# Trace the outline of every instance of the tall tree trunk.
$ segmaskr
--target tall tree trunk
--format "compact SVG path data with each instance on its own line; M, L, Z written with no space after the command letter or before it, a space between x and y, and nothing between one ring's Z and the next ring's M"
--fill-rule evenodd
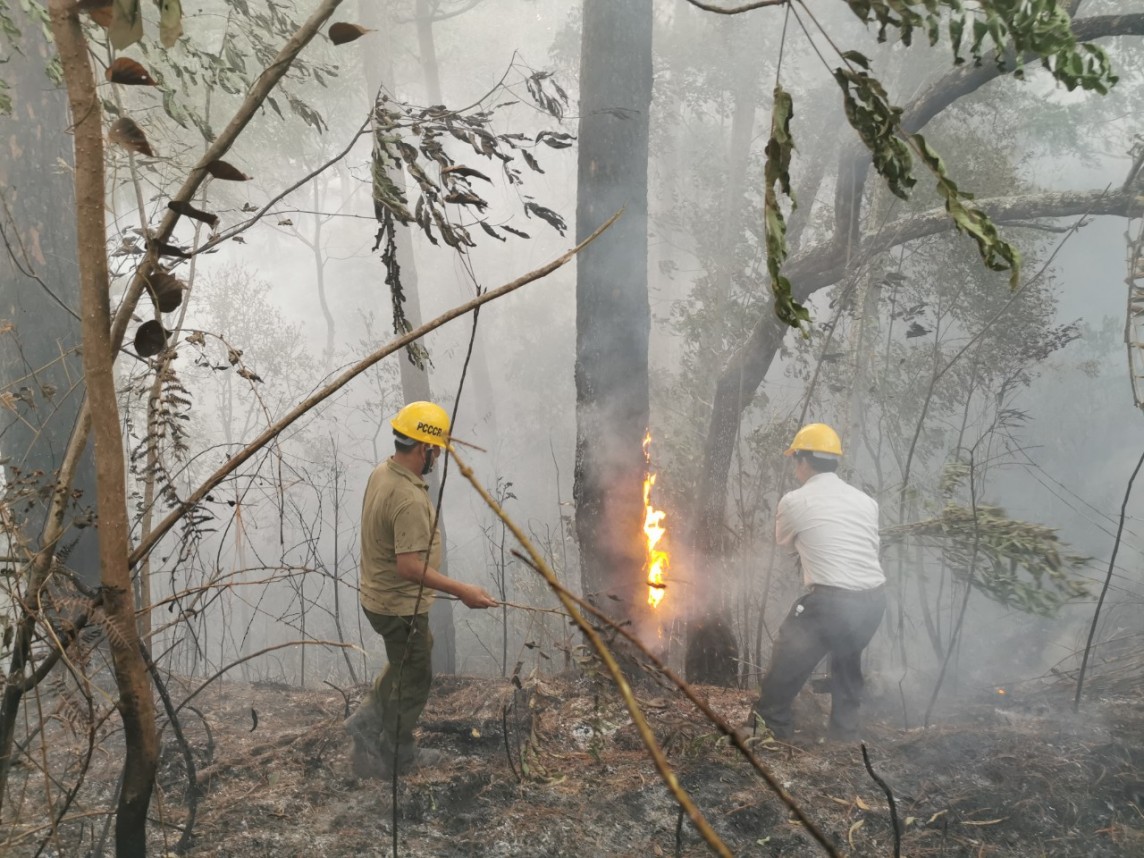
M73 164L73 150L62 130L69 126L66 93L51 83L45 71L53 54L40 26L18 4L8 11L22 33L4 74L14 106L10 117L0 116L0 142L7 156L0 159L0 315L13 329L0 336L0 391L13 397L11 409L0 409L0 450L7 462L5 478L11 531L5 531L10 553L22 559L69 548L67 563L92 587L100 580L96 528L74 529L94 521L95 481L89 446L73 473L71 487L54 485L86 390L79 348L81 334L75 248L76 230L72 183L68 171L58 167ZM4 798L14 737L26 684L15 679L25 676L36 619L36 595L50 562L47 556L23 578L25 607L12 640L12 654L0 709L0 808ZM54 490L58 506L49 546L42 544Z
M433 637L432 666L435 673L452 674L456 672L456 637L452 600L435 599L430 609L430 630ZM402 285L405 297L405 315L414 329L422 324L417 272L412 241L408 227L398 226L396 234L397 256L402 274ZM392 58L394 41L390 36L381 51L364 49L366 83L371 99L382 84L392 88L393 82ZM403 354L398 358L402 393L405 402L433 400L427 366L417 367ZM360 19L364 25L371 26L386 34L393 34L395 25L390 16L384 15L381 5L368 1L359 3ZM448 557L445 521L443 514L438 524L442 533L441 573L448 574ZM439 496L440 476L435 472L428 477L430 495L435 500ZM390 177L399 188L405 188L405 174L396 170Z
M0 337L0 389L14 397L0 422L0 448L6 461L9 507L20 525L29 550L34 554L48 508L47 502L85 393L79 346L81 338L75 254L75 211L69 203L74 194L68 171L59 168L73 163L69 139L60 131L68 125L66 94L51 83L46 73L51 51L40 26L17 5L9 11L21 30L20 51L4 73L13 99L13 115L0 118L0 140L8 156L0 159L0 231L4 247L0 248L0 318L13 326ZM76 530L70 524L60 543L70 548L67 563L91 586L99 580L95 528ZM95 500L94 474L89 450L69 487L77 495L67 514L82 527L93 521Z
M758 41L740 39L729 42L737 47L730 61L740 71L733 92L733 108L726 162L728 169L722 207L723 218L719 226L712 304L716 319L723 319L728 310L736 278L747 273L737 267L739 245L745 234L743 223L748 170L760 89L759 80L765 65L765 54L758 50ZM733 632L733 622L728 601L735 592L729 581L721 581L718 586L694 589L696 604L692 606L692 621L688 630L685 663L687 680L728 686L737 684L739 647ZM688 539L693 569L701 562L709 573L726 574L717 562L725 553L722 549L723 527L713 530L702 527L708 522L692 517L693 529ZM700 344L701 354L723 355L724 328L711 325L705 338ZM719 368L717 364L710 366L710 376L716 376Z
M645 466L641 443L649 421L648 356L650 317L647 289L647 183L649 112L652 86L652 0L584 0L580 87L577 240L581 240L620 207L626 211L618 223L579 256L577 270L577 344L575 376L577 396L577 442L574 494L584 596L612 612L619 611L638 626L648 617L644 571L642 480Z
M102 114L87 49L74 5L67 0L51 0L51 25L67 86L75 144L75 189L84 368L91 404L91 431L95 457L97 501L100 514L99 541L103 606L119 697L118 706L124 726L126 751L116 821L116 853L119 858L143 858L147 852L146 833L147 813L154 784L159 752L151 685L135 625L135 612L128 562L128 528L124 458L113 367L115 354L110 337L111 321L106 245L104 163Z

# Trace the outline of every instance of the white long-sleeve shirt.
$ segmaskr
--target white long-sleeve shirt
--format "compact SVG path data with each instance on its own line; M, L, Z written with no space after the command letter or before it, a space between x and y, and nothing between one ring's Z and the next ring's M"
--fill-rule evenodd
M805 585L826 585L852 590L864 590L879 586L886 581L879 560L879 514L877 501L850 485L833 473L818 473L780 499L776 514L776 540L779 545L798 552Z

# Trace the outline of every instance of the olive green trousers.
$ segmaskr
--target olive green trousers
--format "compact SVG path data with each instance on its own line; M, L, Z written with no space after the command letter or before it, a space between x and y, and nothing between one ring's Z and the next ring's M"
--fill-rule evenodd
M373 629L383 638L389 664L375 680L365 705L380 715L382 753L391 754L396 744L399 762L414 754L413 730L427 701L432 681L431 653L432 642L427 613L404 617L377 614L363 609Z

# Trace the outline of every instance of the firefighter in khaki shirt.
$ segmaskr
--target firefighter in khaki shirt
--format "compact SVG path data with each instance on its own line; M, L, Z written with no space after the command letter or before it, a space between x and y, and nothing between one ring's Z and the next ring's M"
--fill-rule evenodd
M439 572L441 537L434 524L434 511L423 476L431 471L447 440L450 427L447 412L432 402L410 402L391 421L395 438L395 454L375 468L368 481L363 502L361 536L360 603L373 629L383 637L389 663L345 725L353 740L353 772L359 777L391 778L395 764L398 774L442 762L442 752L416 747L412 732L427 700L432 679L431 664L432 639L427 616L436 591L455 596L469 608L489 608L499 603L482 588L454 580Z

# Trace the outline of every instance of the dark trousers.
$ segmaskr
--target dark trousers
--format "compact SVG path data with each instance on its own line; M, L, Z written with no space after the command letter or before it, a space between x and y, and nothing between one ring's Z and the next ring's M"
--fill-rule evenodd
M864 682L861 669L861 656L880 624L886 607L884 586L857 592L833 587L817 586L795 602L780 628L769 668L762 682L760 696L753 709L778 738L788 738L793 730L792 703L818 663L828 653L831 657L831 679L832 707L829 733L840 738L852 737L857 731Z

